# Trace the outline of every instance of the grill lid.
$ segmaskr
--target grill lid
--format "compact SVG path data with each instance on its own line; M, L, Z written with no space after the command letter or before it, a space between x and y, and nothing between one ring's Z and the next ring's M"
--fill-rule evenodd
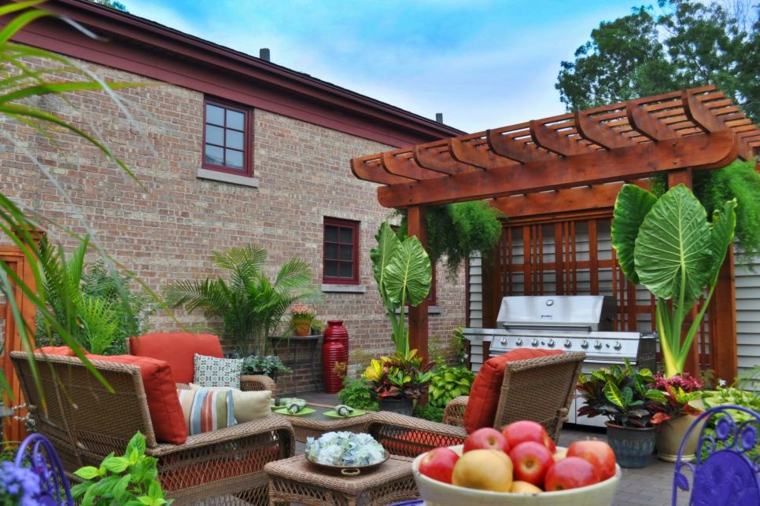
M615 310L615 298L607 296L585 295L561 296L556 294L546 296L508 296L503 298L497 318L497 324L505 328L545 329L547 328L594 331L603 330L613 330Z

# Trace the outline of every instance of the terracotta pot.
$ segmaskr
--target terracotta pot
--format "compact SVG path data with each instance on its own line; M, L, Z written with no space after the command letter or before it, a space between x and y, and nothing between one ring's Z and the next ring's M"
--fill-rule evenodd
M668 462L676 462L678 454L681 444L688 429L697 418L691 415L683 415L683 416L663 422L657 434L656 439L657 455L659 459ZM685 443L682 456L682 461L690 461L694 460L699 437L702 428L701 426L692 431Z
M650 457L655 447L655 427L638 428L617 426L609 422L605 422L607 429L607 436L608 442L615 454L617 462L621 467L630 468L639 468L646 467L650 461Z
M312 321L311 319L293 319L293 325L294 333L298 336L307 336L310 334Z

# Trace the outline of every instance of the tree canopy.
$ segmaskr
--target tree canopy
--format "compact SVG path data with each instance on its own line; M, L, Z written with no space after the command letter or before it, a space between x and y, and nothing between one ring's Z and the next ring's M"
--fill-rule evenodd
M760 5L751 0L739 0L705 4L687 0L660 0L657 8L651 6L634 8L630 15L611 21L603 21L592 31L590 40L576 50L574 62L562 61L556 88L560 91L561 99L571 111L713 83L735 100L756 123L760 118Z

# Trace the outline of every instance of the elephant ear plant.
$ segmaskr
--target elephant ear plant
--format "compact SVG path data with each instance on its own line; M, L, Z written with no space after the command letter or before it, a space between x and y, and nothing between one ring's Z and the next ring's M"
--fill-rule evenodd
M736 222L736 199L726 202L721 210L716 210L709 222L704 208L690 190L681 184L671 189L658 199L651 193L637 186L628 184L623 186L616 200L612 228L612 244L616 252L621 269L631 283L644 285L656 298L656 322L667 377L682 373L689 350L714 292L719 271L734 237ZM704 303L684 335L683 330L685 319L706 289L707 293Z
M396 348L396 353L403 357L409 356L409 346L408 331L405 326L405 308L407 303L411 306L417 306L429 295L432 279L432 269L430 260L418 238L413 236L400 240L388 223L384 221L375 237L379 245L370 252L374 275L383 303L392 325L392 339Z

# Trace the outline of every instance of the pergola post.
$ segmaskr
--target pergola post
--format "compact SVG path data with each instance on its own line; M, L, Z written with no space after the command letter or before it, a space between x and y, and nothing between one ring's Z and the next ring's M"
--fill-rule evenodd
M410 349L417 349L419 355L426 359L428 358L428 300L426 297L417 307L409 306L409 329ZM409 207L407 213L408 235L417 237L425 249L427 249L427 233L425 208L421 206Z
M719 272L718 281L708 310L710 323L710 345L711 367L714 371L717 379L725 379L729 385L738 374L738 345L736 316L734 253L732 245L728 251L726 258Z

